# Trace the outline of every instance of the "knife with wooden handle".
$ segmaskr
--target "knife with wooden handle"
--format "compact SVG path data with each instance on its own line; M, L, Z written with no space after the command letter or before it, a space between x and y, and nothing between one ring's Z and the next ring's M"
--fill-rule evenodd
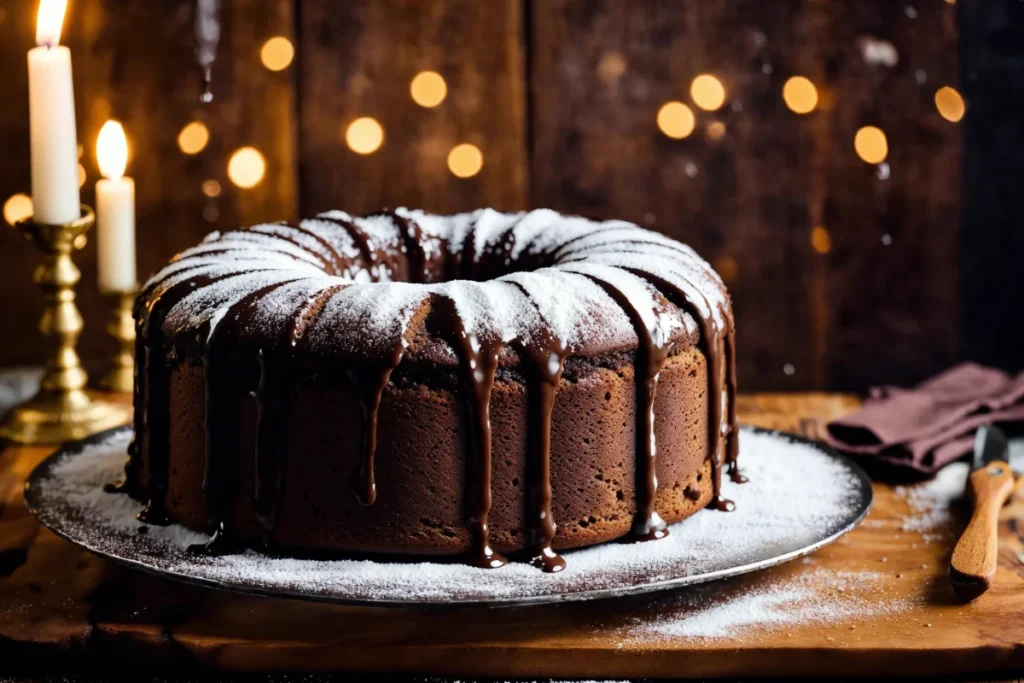
M998 518L1000 510L1014 492L1014 476L1007 459L1008 447L1006 438L1001 430L993 426L983 426L978 429L975 437L973 469L967 480L973 507L972 517L953 551L949 570L953 588L958 597L965 601L974 600L990 588L996 572L998 549Z

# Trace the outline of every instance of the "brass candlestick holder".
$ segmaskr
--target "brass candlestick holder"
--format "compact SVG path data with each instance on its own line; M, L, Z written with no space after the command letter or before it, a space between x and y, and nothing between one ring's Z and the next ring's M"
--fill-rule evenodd
M134 345L136 334L132 311L136 290L117 292L113 294L118 300L111 320L108 324L106 330L119 343L119 350L111 357L111 366L105 375L99 380L99 387L107 391L124 393L133 392L134 376Z
M37 223L30 218L20 222L16 226L28 240L43 252L43 262L35 269L34 278L44 295L44 310L39 326L43 338L46 366L40 389L36 395L12 411L0 426L0 436L24 444L58 443L83 438L89 435L127 422L129 409L94 399L85 392L87 377L75 348L84 323L75 303L75 286L80 278L80 272L70 257L76 243L94 225L95 217L91 208L83 205L81 218L66 224L53 225Z

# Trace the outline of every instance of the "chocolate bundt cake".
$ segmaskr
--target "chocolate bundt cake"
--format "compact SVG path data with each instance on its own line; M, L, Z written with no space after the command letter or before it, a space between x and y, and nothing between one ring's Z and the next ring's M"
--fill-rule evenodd
M504 554L519 554L551 572L565 565L556 551L623 538L654 539L667 534L666 526L707 507L729 508L719 495L723 465L736 475L734 328L729 298L718 275L687 246L623 221L596 222L547 210L508 214L487 210L447 217L400 209L356 218L336 210L296 224L268 224L216 234L178 256L145 285L136 304L137 339L134 435L122 489L147 503L139 518L155 525L175 521L213 534L206 552L230 552L250 545L298 555L313 552L466 557L484 567L501 566Z

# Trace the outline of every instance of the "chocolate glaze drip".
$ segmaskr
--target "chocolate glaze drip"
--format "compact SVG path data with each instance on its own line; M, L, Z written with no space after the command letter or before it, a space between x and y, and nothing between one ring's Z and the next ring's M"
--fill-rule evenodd
M528 411L529 417L526 501L527 541L530 552L530 563L546 572L558 572L565 568L565 560L550 547L557 531L551 508L552 494L550 481L551 430L555 393L563 372L564 362L570 353L564 344L549 329L546 334L520 345L524 362L528 370Z
M305 330L307 318L314 319L333 295L348 286L343 284L330 287L311 296L291 315L285 333L285 347L282 353L261 349L258 356L259 366L259 378L256 390L252 393L257 409L256 442L254 457L255 483L254 500L256 516L264 531L264 545L271 545L279 518L279 511L285 488L285 472L284 463L288 440L287 429L290 407L299 387L297 382L291 379L295 365L295 352Z
M633 527L633 535L644 540L655 540L668 536L667 526L655 510L657 492L656 459L656 439L654 429L654 403L659 375L668 357L671 348L660 327L649 328L644 322L641 315L625 293L610 283L597 277L586 276L604 289L629 317L638 338L638 347L635 364L636 400L636 503L637 511Z
M164 355L162 325L167 312L176 304L198 288L209 286L221 278L199 275L174 285L160 295L149 299L143 312L142 332L141 337L144 341L143 366L144 381L137 387L142 393L134 399L144 402L145 408L135 426L137 443L141 443L144 437L147 441L148 461L146 465L147 483L145 488L148 499L146 506L138 516L138 520L155 525L170 524L165 505L169 474L170 367ZM138 472L141 466L140 449L136 448L130 455L126 473L129 477Z
M420 228L415 222L392 211L386 211L379 214L389 217L395 224L399 231L401 240L405 248L408 264L407 269L409 278L408 282L419 283L424 282L426 278L425 256L422 244L422 237Z
M200 329L198 341L201 346L205 388L205 464L203 488L207 509L207 523L214 533L208 543L191 548L212 556L232 553L241 546L233 537L234 512L241 489L240 476L240 456L236 435L240 417L239 412L242 384L231 372L228 356L229 347L222 339L234 340L240 337L241 332L253 324L256 304L275 290L294 281L290 280L270 285L253 291L228 308L218 326L212 331L208 320Z
M400 363L405 353L406 343L404 338L393 346L387 358L381 363L370 363L369 367L351 368L347 369L347 375L361 407L363 419L362 454L357 470L353 476L353 490L361 505L372 505L376 499L376 486L374 468L374 462L377 444L377 428L380 404L384 390L387 386L392 372Z
M473 537L473 549L469 560L477 567L494 568L507 564L507 560L491 548L488 527L488 517L492 501L491 481L492 469L492 439L489 407L499 358L503 345L499 339L481 339L467 330L454 301L447 298L439 298L433 305L429 322L449 343L460 358L462 384L464 403L468 417L469 434L466 462L466 511Z
M727 391L728 403L726 447L726 460L731 481L738 484L746 483L748 479L741 472L738 466L738 454L739 448L736 409L737 382L736 375L735 332L734 323L726 336L727 370Z
M708 364L709 387L708 391L709 421L708 427L709 439L708 457L712 468L713 497L708 507L721 511L732 511L735 504L721 496L722 462L722 437L728 435L734 444L729 449L737 449L734 404L735 386L735 376L730 372L729 389L729 423L724 423L722 411L723 372L723 358L727 344L716 323L713 315L702 316L700 309L690 298L687 292L664 279L638 269L628 268L626 270L648 280L677 306L691 315L701 327L701 339Z

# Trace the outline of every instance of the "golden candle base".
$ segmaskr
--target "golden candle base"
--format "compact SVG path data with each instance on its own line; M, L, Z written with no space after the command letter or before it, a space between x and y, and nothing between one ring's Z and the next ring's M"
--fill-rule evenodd
M111 359L111 366L107 373L100 379L98 385L101 389L112 392L128 393L133 391L134 379L134 345L136 333L132 311L135 295L135 290L114 293L117 298L117 304L112 318L106 329L108 333L118 341L119 349Z
M27 402L16 408L0 426L0 437L24 444L55 444L81 439L100 431L125 424L131 415L128 409L92 398L83 390L49 392L43 390Z
M46 366L39 393L12 411L0 426L0 436L24 444L59 443L83 438L89 435L128 422L130 409L94 399L85 392L87 377L75 348L84 323L75 303L74 285L80 280L80 273L70 257L74 247L83 243L85 233L92 227L95 218L92 209L83 205L81 219L62 225L39 224L28 218L17 226L24 236L43 252L43 261L35 271L34 278L44 295L44 312L39 324L46 357Z

